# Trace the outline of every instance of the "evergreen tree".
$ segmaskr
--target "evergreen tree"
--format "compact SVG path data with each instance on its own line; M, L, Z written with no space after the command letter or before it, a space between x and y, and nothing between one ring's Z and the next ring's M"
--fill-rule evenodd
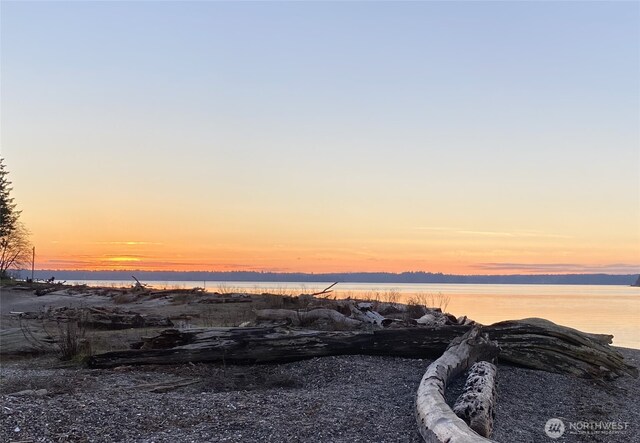
M21 212L16 210L16 205L13 198L9 195L12 189L11 184L7 177L8 173L5 168L4 159L0 157L0 239L3 239L15 231L20 213Z
M11 184L7 177L8 172L5 168L4 159L0 157L0 278L7 278L7 271L28 264L30 256L29 251L30 245L28 239L28 232L19 219L20 213L17 209L13 199L10 194L12 189Z

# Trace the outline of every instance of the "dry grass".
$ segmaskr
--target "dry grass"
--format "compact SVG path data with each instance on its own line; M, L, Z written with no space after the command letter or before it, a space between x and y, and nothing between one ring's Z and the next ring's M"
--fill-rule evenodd
M84 324L83 318L79 319L65 321L59 320L54 322L42 320L36 321L20 320L20 326L25 338L33 348L44 354L49 353L55 353L61 361L79 360L92 354L92 345L91 341L87 336L87 330ZM45 335L51 337L53 341L46 341L32 332L36 323L40 324L36 328L42 329L45 333Z
M410 297L409 298L407 303L410 307L413 306L422 306L428 309L439 309L443 312L445 312L450 302L450 296L445 294L439 293L435 294L431 293L425 293L419 292Z
M86 337L86 328L78 321L57 322L56 350L61 360L71 360L80 357L91 355L91 342Z
M395 288L394 288L384 290L374 289L364 292L348 290L350 291L336 291L334 294L332 299L349 299L366 301L376 303L399 303L401 298L401 292Z

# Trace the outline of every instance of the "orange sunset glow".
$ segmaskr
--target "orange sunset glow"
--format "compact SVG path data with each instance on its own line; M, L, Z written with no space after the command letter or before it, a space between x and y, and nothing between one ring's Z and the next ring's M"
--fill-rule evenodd
M2 155L6 160L21 218L30 231L38 269L246 270L292 272L420 271L469 274L636 273L640 268L640 173L637 28L615 14L615 32L600 17L567 22L527 4L509 11L511 19L498 20L490 5L462 8L421 2L391 8L362 4L343 5L344 14L322 14L331 5L308 5L297 17L286 4L251 8L216 2L186 6L141 4L124 14L111 14L111 5L93 4L91 8L13 3L4 8L12 18L3 23ZM115 18L127 16L137 24L123 27Z

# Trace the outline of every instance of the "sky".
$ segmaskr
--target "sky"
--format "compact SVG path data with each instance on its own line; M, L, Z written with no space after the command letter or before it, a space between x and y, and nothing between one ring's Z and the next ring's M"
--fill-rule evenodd
M283 272L420 271L471 274L640 272L640 3L632 2L19 2L3 0L0 5L0 142L16 200L37 251L37 269L256 270Z

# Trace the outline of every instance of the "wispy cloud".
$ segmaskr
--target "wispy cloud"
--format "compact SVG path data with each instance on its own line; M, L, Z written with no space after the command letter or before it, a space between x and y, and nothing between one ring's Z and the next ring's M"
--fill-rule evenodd
M533 230L496 231L471 230L453 227L437 227L419 226L412 229L416 230L433 231L459 235L495 237L512 238L572 238L570 236Z
M47 259L49 260L44 260L44 263L48 263L56 265L87 265L92 264L92 262L87 260L62 259Z
M477 231L457 230L452 232L459 234L475 236L500 237L514 237L518 236L514 233L508 232L482 231Z
M159 242L137 241L100 241L98 242L90 242L90 244L114 245L125 245L129 246L142 245L163 245L163 243Z

